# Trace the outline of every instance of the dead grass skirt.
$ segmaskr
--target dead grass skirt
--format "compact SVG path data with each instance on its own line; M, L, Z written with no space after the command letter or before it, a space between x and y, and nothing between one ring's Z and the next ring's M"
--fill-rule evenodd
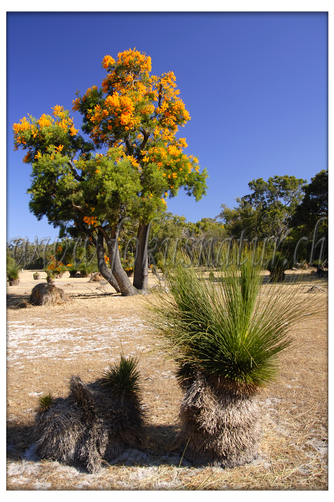
M58 398L48 410L38 412L35 419L35 430L36 452L41 458L53 459L66 464L81 464L91 473L99 472L103 460L109 461L116 457L128 447L141 446L144 437L142 415L139 400L118 400L98 382L86 385L79 377L71 377L70 392L67 398Z
M256 396L243 395L223 386L209 384L203 373L198 373L192 384L188 386L181 404L180 414L182 425L180 433L182 440L186 445L185 457L196 463L208 462L225 467L233 467L250 462L257 456L258 442L261 436L260 414Z

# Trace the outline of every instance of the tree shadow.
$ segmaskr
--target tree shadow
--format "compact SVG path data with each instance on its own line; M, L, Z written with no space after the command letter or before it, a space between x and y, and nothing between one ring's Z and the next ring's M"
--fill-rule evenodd
M7 293L7 308L11 310L18 310L16 309L35 307L29 302L30 294L16 293ZM121 296L118 292L100 292L96 293L92 291L93 292L81 293L73 293L65 291L67 296L73 299L84 300L88 300L97 299L103 297L115 297Z
M30 294L23 294L7 293L7 308L10 309L14 309L23 308L23 304L25 303L29 305L30 305L29 302Z
M310 271L301 272L297 274L293 273L285 273L284 281L278 281L276 282L272 281L269 275L263 276L263 284L294 284L299 285L303 283L327 281L329 277L321 277L317 274L316 270Z
M34 428L33 424L26 425L22 424L8 424L6 433L7 445L7 456L8 460L15 461L21 460L24 456L25 452L29 449L34 442L34 433L33 435Z
M188 467L193 465L186 458L186 449L178 437L179 429L178 425L152 424L146 424L144 428L146 435L146 441L141 447L131 448L126 448L116 457L108 461L103 460L102 464L113 466L146 467L159 466ZM16 424L7 426L7 460L18 462L24 460L35 462L40 462L41 460L34 452L36 438L34 435L34 424L28 425ZM79 472L88 474L85 468L76 462L67 465L76 468Z
M70 294L72 293L66 293L70 298L74 299L87 300L94 299L102 297L110 297L121 296L120 294L116 292L112 292L108 293L108 292L101 293L97 293L91 292L93 293L85 293L87 294L81 293L76 293Z

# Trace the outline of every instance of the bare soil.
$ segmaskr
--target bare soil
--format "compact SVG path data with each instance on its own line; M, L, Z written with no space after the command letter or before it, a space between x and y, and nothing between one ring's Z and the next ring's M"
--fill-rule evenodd
M33 271L20 272L20 285L7 287L7 490L14 490L280 490L328 490L327 453L327 419L328 329L327 314L303 323L291 332L295 340L294 345L282 354L280 378L260 395L263 412L263 435L259 448L259 456L253 463L232 469L205 466L193 467L177 440L179 403L182 395L175 378L173 361L167 359L160 341L145 323L142 297L122 297L103 281L89 284L89 278L69 278L66 274L54 282L72 299L68 303L51 306L27 306L32 288L39 282L45 282L45 273L37 282L33 278ZM70 376L78 375L86 382L94 381L101 376L111 363L118 361L121 354L138 356L141 376L142 399L148 437L146 446L140 450L127 450L110 465L106 463L98 475L88 474L82 469L36 458L32 436L34 417L39 396L50 392L54 397L67 396ZM327 306L328 292L327 279L318 280L310 269L306 274L304 294L314 285L314 300ZM149 285L157 284L155 277L150 274Z

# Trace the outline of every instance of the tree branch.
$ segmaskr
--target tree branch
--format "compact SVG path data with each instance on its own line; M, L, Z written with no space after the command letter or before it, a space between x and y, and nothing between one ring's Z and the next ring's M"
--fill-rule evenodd
M82 212L82 213L84 212L82 208L80 207L82 206L79 206L75 205L72 201L72 206L78 211Z
M142 142L140 146L140 150L143 150L145 147L149 138L149 135L145 129L141 129L143 130L141 131L144 137Z
M129 137L128 137L124 139L126 140L125 141L126 147L130 155L134 154L133 153L133 147L130 142L129 139Z
M68 164L74 177L77 181L83 181L84 179L79 175L75 169L74 163L73 163L71 159L70 161L69 159Z
M158 106L160 109L162 98L162 84L160 84L159 89L159 93Z

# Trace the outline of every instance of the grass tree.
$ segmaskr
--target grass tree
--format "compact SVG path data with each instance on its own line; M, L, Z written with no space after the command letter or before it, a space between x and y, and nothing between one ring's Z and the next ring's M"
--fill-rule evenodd
M35 420L36 453L42 458L54 459L67 464L82 464L91 474L100 471L103 460L109 461L115 458L126 448L140 445L144 442L143 415L141 407L139 382L140 375L137 369L137 359L121 357L120 362L111 366L101 379L86 385L79 377L72 376L70 382L70 391L68 397L55 399L49 394L40 398Z
M222 273L222 280L214 282L203 278L192 268L179 267L168 275L170 294L158 294L149 301L149 319L159 334L163 336L168 349L178 366L177 378L185 393L180 408L181 436L187 446L186 456L196 462L208 461L226 467L241 465L257 457L258 443L261 436L260 411L257 395L278 375L278 355L292 344L291 328L308 314L317 312L315 298L305 294L298 285L262 284L262 276L258 267L253 266L250 257L241 267L231 266Z
M18 285L20 281L19 278L19 272L21 269L22 268L18 265L9 263L8 265L7 263L7 272L6 270L7 279L9 283L10 286L14 285Z

